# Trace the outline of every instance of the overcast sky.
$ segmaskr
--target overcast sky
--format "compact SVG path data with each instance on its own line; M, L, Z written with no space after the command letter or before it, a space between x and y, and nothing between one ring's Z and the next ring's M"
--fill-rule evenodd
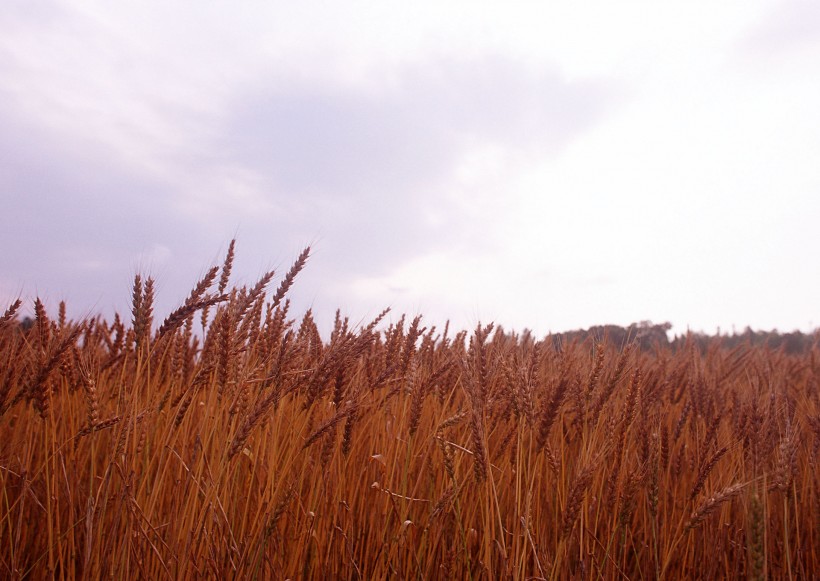
M820 5L815 0L691 2L272 2L131 1L91 2L9 0L0 13L0 311L16 297L43 297L52 308L65 299L73 316L128 310L130 286L137 270L157 278L159 319L179 304L210 265L221 263L230 238L238 238L234 281L250 285L269 267L284 273L303 247L311 243L314 255L292 290L296 316L311 306L325 328L338 307L355 322L369 320L386 306L440 324L448 317L457 328L472 328L479 321L544 333L609 323L672 322L674 330L808 329L820 326Z

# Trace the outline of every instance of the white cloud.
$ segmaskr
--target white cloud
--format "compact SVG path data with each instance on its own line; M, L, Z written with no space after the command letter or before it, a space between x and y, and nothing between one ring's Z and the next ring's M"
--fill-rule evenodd
M804 264L819 242L812 221L820 212L818 159L820 140L817 10L810 2L757 0L713 3L442 2L247 2L242 4L133 2L14 3L0 15L0 175L9 186L0 194L6 207L21 216L0 237L27 250L10 260L0 286L79 287L55 247L66 248L101 290L105 265L123 264L105 305L125 297L123 273L136 261L162 267L174 284L189 284L171 264L206 257L236 232L252 266L318 238L321 243L305 277L317 307L371 310L393 300L426 313L450 313L542 329L651 318L696 325L804 325L820 275Z

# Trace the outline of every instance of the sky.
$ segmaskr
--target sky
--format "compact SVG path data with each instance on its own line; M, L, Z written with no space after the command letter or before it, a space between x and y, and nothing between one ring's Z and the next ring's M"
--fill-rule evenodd
M251 285L269 268L282 276L305 245L313 254L290 293L295 318L311 307L322 329L330 327L337 307L355 323L366 323L386 307L433 324L472 329L479 321L542 334L603 324L672 323L672 331L811 330L820 325L820 5L814 0L690 2L432 2L120 1L116 2L9 0L0 15L0 310L17 298L41 297L52 310L63 299L73 317L126 312L135 273L151 274L157 281L156 318L162 318L180 304L209 266L221 264L230 239L237 238L233 282Z

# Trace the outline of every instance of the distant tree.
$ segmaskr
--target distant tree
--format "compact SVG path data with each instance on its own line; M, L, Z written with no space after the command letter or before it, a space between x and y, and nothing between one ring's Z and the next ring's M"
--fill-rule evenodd
M585 341L591 338L596 341L601 341L605 339L613 345L625 346L635 340L641 350L650 350L670 345L668 332L672 327L671 323L655 324L650 321L643 321L632 324L625 328L617 325L602 325L551 335L553 343L556 347L576 341Z

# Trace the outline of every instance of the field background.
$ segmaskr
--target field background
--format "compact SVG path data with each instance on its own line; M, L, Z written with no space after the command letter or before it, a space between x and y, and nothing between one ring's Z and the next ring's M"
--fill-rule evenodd
M799 349L690 337L671 345L605 336L537 338L482 324L470 332L428 327L422 317L380 317L355 329L339 314L330 337L323 339L310 313L290 313L287 292L309 255L306 250L275 287L272 271L252 287L230 288L233 244L222 267L210 270L182 306L161 322L153 314L154 280L136 276L129 316L67 321L64 306L50 315L37 299L32 326L18 323L19 301L0 318L0 577L12 579L196 579L200 578L347 579L811 579L820 568L820 348L816 339Z

